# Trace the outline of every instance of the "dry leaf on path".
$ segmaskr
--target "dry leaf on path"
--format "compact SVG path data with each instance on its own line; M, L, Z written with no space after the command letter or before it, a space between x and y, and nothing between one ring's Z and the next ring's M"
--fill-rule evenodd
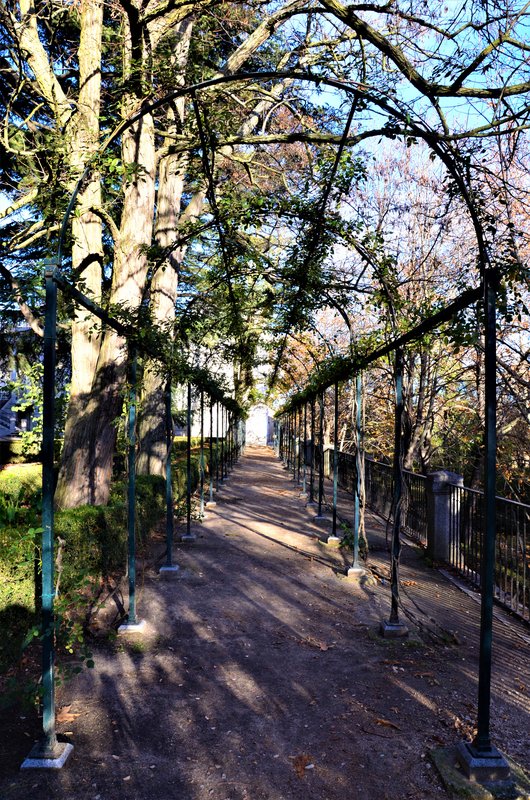
M391 721L380 718L379 718L375 720L376 724L386 727L389 727L399 731L403 730L399 727L399 726Z
M333 645L329 645L322 641L316 639L312 637L306 637L302 642L318 649L323 652L327 651L333 647Z
M306 773L306 768L312 763L312 759L310 755L305 753L297 755L293 759L293 766L298 778L303 778Z
M72 721L81 716L81 712L70 712L71 705L62 707L58 710L56 718L57 723L67 723Z

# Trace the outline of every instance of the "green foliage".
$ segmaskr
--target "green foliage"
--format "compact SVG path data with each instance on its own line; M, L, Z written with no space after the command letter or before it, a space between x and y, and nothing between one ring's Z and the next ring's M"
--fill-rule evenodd
M24 431L21 436L22 454L34 455L38 454L41 447L43 426L42 417L42 388L43 366L41 362L36 362L28 367L24 375L20 376L17 380L11 383L11 389L19 398L17 405L13 406L13 411L24 412L32 412L33 426L31 430Z
M33 519L40 510L40 502L42 475L42 469L40 464L12 467L0 471L0 525L12 523L16 521L20 523L36 524Z
M28 630L36 621L34 577L34 570L36 553L35 545L40 533L39 529L27 530L13 525L9 526L0 524L0 628L4 634L0 637L0 673L4 671L17 660L23 647Z
M0 492L6 495L18 495L22 492L29 497L40 490L42 478L42 469L41 464L33 464L15 467L0 472Z
M83 506L76 508L59 511L55 516L55 534L58 543L62 544L63 549L61 581L61 591L67 593L78 584L80 575L107 576L114 571L120 570L125 562L126 530L126 521L125 508L111 507L107 508L90 506Z

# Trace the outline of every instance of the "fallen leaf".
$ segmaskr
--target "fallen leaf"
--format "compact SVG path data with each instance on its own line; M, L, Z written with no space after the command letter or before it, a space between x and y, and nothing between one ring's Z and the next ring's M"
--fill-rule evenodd
M303 753L298 755L294 757L293 762L293 766L298 778L303 778L305 773L306 768L312 763L312 758L307 754Z
M81 715L81 712L78 713L70 711L71 705L62 707L58 710L56 718L57 723L65 723L70 722L74 720Z
M320 650L320 651L324 652L332 648L334 645L329 645L322 641L316 639L312 637L307 637L302 641L305 643Z
M391 721L380 718L379 718L375 720L376 724L381 725L385 727L389 727L399 731L401 731L401 728L396 724Z

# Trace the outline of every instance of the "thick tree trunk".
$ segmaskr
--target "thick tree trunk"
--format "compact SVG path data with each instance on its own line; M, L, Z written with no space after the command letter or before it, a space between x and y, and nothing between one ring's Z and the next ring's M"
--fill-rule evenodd
M83 465L81 435L77 428L91 394L100 346L100 330L97 320L83 309L76 307L72 330L71 356L72 362L72 374L69 403L65 428L61 466L55 500L60 506L68 505L67 500L77 482L84 480L77 470ZM103 14L103 3L99 0L83 0L81 11L81 29L78 55L79 59L80 85L78 109L73 121L73 142L70 153L70 163L74 176L79 177L99 143L99 123L101 88L101 69ZM76 213L72 220L72 264L74 272L92 298L98 303L101 297L102 266L103 254L101 222L91 209L101 207L101 192L99 174L90 175L77 200Z
M179 227L185 220L181 218L181 201L189 158L188 154L167 154L160 159L158 173L157 212L155 226L155 239L158 246L169 252L162 265L154 272L150 287L150 308L152 321L162 334L174 339L175 304L177 296L179 272L185 253L185 247L174 247L178 234ZM139 474L165 475L167 458L166 429L165 417L166 413L164 397L166 378L161 372L160 365L148 358L145 362L138 423L139 452L137 462L137 470ZM178 40L173 53L173 65L177 76L176 83L183 85L194 19L190 17L180 27ZM186 100L181 97L167 115L167 131L173 134L181 133L184 125ZM184 215L187 222L200 211L205 196L201 194L190 203L191 209ZM171 146L170 138L165 145Z
M95 375L89 396L80 398L79 404L71 407L77 416L69 431L68 450L64 455L56 501L62 507L73 507L84 504L107 504L109 495L116 438L115 421L121 411L126 374L127 353L124 340L109 328L105 333L99 353ZM125 187L120 234L116 244L110 304L133 312L138 309L143 297L148 266L146 251L152 240L152 222L154 210L155 162L154 127L152 117L146 114L139 122L124 133L122 140L122 157L125 165L136 165L134 176Z
M165 426L165 410L164 395L166 379L159 365L147 358L145 365L141 396L138 435L140 445L137 466L138 474L165 475L167 452ZM169 155L161 166L159 176L158 207L156 241L162 247L171 247L177 235L179 225L193 221L200 213L205 195L199 192L190 203L178 222L177 217L184 184L186 158ZM178 274L185 252L185 247L178 247L172 251L162 267L157 270L153 277L151 287L151 312L153 322L163 334L172 337L178 286Z

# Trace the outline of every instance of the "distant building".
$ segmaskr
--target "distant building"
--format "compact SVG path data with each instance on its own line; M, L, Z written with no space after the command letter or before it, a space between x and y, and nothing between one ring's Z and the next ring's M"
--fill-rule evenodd
M249 445L264 445L271 444L273 440L274 422L271 409L265 403L258 403L251 408L246 422L246 443Z
M21 400L12 389L11 384L17 380L17 371L14 365L15 361L14 354L0 365L0 439L9 439L19 436L21 432L32 429L34 409L29 409L23 412L13 410ZM4 308L2 312L7 319L4 323L0 336L10 338L11 342L10 346L15 352L18 337L26 335L30 330L29 325L16 319L10 319L14 314L7 314ZM4 350L9 349L4 346Z

